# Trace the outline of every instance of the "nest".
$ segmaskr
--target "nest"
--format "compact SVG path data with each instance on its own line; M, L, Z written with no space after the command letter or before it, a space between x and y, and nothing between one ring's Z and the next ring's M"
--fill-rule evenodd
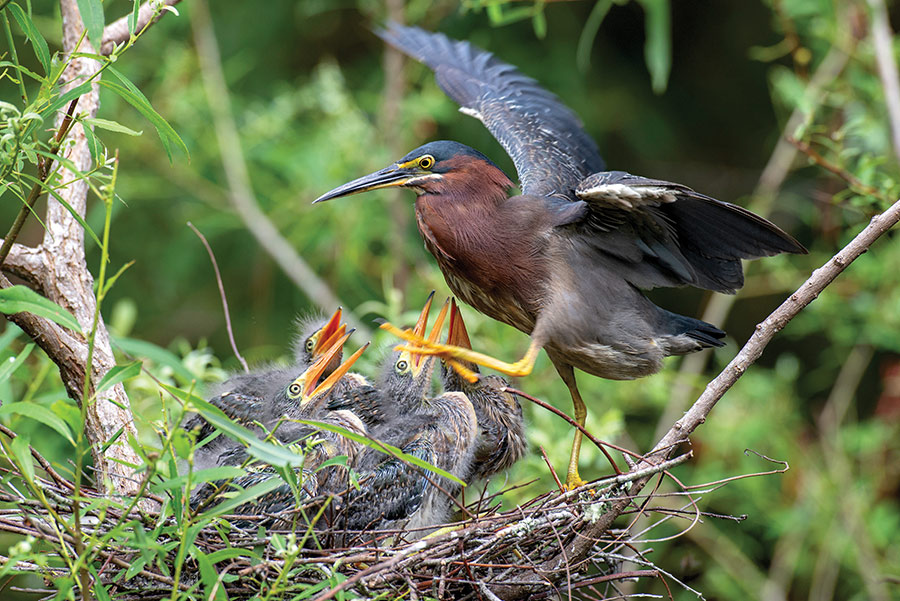
M307 504L288 515L248 514L218 516L192 532L195 553L188 553L172 507L172 500L148 494L144 499L158 509L139 511L136 499L112 499L89 489L82 490L82 546L93 550L91 578L100 579L115 600L170 598L175 587L198 598L246 599L271 591L276 599L298 596L324 601L333 597L469 599L485 600L554 598L575 591L580 598L629 598L636 590L635 579L660 579L666 591L677 586L703 596L652 563L651 533L661 523L680 518L687 529L703 517L690 493L682 490L664 496L680 497L673 507L650 503L662 496L656 491L635 495L629 492L638 479L664 473L688 454L653 467L596 481L579 490L546 492L513 509L502 511L502 495L516 486L493 494L482 491L478 500L458 504L460 520L427 536L407 530L339 531L320 528L321 504ZM17 492L8 479L0 500L16 507L0 511L0 531L13 532L52 549L46 557L77 556L75 539L60 526L61 521L72 523L74 485L54 473L54 479L33 478L45 496L40 502ZM47 581L71 574L61 561L41 565L33 561L18 561L14 571L38 574ZM614 513L628 519L624 529L607 528L587 544L585 554L575 551L591 528L604 519L611 525ZM48 588L18 589L53 597L58 591Z

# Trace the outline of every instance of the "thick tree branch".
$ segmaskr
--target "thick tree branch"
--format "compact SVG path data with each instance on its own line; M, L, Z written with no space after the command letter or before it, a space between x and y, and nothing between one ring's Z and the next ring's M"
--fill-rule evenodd
M708 385L703 393L681 419L676 422L643 460L632 467L631 472L652 468L666 461L700 424L704 422L715 405L753 363L758 359L769 342L786 324L811 302L851 263L862 254L882 235L900 221L900 199L882 214L875 216L864 230L823 266L815 271L803 285L762 322L738 354L720 374ZM541 565L539 570L525 578L538 586L543 579L541 575L562 573L566 562L576 564L587 556L594 544L612 525L615 519L631 504L633 499L649 481L649 476L634 480L627 496L621 500L615 501L607 512L593 523L586 523L584 528L566 543L565 556L561 553ZM534 591L531 585L521 585L504 589L505 598L522 598Z
M115 46L129 40L131 35L129 30L128 21L131 15L127 15L107 25L104 30L101 46L101 54L107 56L112 53ZM149 1L140 7L137 21L135 31L139 31L152 24L150 19L154 19L154 23L160 19L167 11L163 10L154 16L154 11ZM161 0L167 6L173 6L182 0Z

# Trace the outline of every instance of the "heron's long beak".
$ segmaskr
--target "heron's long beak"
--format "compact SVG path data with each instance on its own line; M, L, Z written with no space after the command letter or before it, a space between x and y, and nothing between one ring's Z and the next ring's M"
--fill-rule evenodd
M468 349L472 348L470 340L461 314L454 298L451 302L449 327L446 342L447 344Z
M385 188L403 186L409 181L424 174L419 169L410 167L401 167L397 164L393 164L385 168L357 179L338 187L314 200L313 204L336 198L373 190Z
M341 324L342 308L339 307L318 333L315 345L311 353L314 358L317 358L335 345L338 340L346 334L346 324Z
M337 339L331 347L314 361L310 367L294 381L294 385L300 385L299 396L301 406L316 398L330 389L346 373L367 347L368 343L362 347L336 368L333 372L320 382L321 377L337 355L342 352L343 346L352 333L352 330Z

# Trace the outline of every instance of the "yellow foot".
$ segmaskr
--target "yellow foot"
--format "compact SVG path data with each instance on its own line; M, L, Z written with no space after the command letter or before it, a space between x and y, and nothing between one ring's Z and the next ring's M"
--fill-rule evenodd
M577 472L573 473L569 473L565 482L564 487L567 491L571 491L581 487L587 483L581 479Z
M522 360L512 363L504 362L490 356L459 346L444 344L428 339L416 334L411 330L402 330L389 323L384 323L380 327L411 344L409 345L400 345L395 349L423 355L435 355L445 358L474 363L514 377L524 376L530 374L539 350L538 346L532 343Z

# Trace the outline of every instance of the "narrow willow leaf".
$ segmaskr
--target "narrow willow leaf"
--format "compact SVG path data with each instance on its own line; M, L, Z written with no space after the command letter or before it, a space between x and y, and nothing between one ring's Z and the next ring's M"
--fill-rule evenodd
M188 384L197 378L189 369L187 369L178 357L169 351L152 343L141 340L112 336L113 345L127 353L134 356L147 358L157 364L169 367L173 370L174 374L183 384Z
M77 5L89 39L93 47L99 52L101 48L103 32L105 21L101 0L77 0Z
M211 424L228 436L247 446L250 455L273 466L284 466L299 467L303 465L304 455L294 453L286 448L262 441L253 432L229 419L221 410L210 403L198 397L187 392L163 383L162 387L176 397L192 406Z
M665 92L671 68L672 54L671 27L671 12L669 0L639 0L646 14L645 23L646 38L645 45L645 61L651 76L651 82L654 92L658 94Z
M282 479L273 475L273 477L253 486L218 504L203 513L200 517L211 517L231 513L233 509L268 493L280 487L285 485Z
M597 0L583 28L578 41L576 53L576 65L581 72L586 72L590 64L590 56L593 45L600 27L612 5L612 0Z
M122 74L113 68L109 68L109 73L121 81L121 85L108 80L100 80L100 84L116 93L143 114L156 128L161 140L166 148L170 161L172 157L168 145L169 140L173 141L189 158L190 154L184 142L174 129L156 112L144 94Z
M15 357L11 357L0 366L0 382L7 380L24 362L26 358L30 355L35 345L34 343L30 343Z
M30 418L43 424L53 429L66 439L70 444L75 445L75 441L67 422L49 408L32 402L24 401L22 402L6 403L0 406L0 416L15 414Z
M29 440L24 435L19 435L11 441L10 448L12 452L14 460L21 473L29 483L34 483L34 471L33 458L31 453Z
M72 314L52 301L44 297L23 285L17 285L0 290L0 312L7 314L13 314L26 311L45 318L79 333L83 332L81 326Z
M45 74L49 74L50 68L50 55L47 43L28 15L15 3L10 3L7 7L31 43L36 56L43 66Z
M97 386L96 392L100 392L115 385L116 384L130 379L140 374L142 365L141 361L135 361L125 365L117 365L108 371L101 380Z
M133 0L133 7L132 11L129 16L128 21L128 26L130 35L135 35L136 31L140 8L141 0Z
M47 187L46 183L27 173L21 173L22 178L42 186L54 199L62 205L79 224L98 246L102 245L97 235L81 215L53 188ZM68 159L47 153L43 151L37 151L37 154L50 158L52 160L58 160L64 165L68 167L71 163ZM76 169L70 169L74 174L80 174ZM41 221L41 225L46 229L46 227ZM35 215L39 220L39 216Z
M236 466L218 466L193 472L190 477L191 485L195 485L207 482L236 478L247 474L246 470ZM188 479L188 475L184 475L166 479L162 482L151 485L151 490L157 493L180 488L184 486Z
M100 164L103 154L103 146L99 139L95 135L92 129L84 125L83 130L91 157L94 164Z
M300 423L309 425L321 430L325 430L337 433L351 440L353 440L370 448L376 449L398 458L406 462L444 477L460 484L466 487L466 483L455 476L415 456L404 453L398 448L385 443L376 442L365 436L352 432L341 427L328 423L309 420L296 420Z
M144 132L131 129L117 122L104 119L94 118L85 118L83 121L96 127L110 131L121 133L131 136L140 136Z

